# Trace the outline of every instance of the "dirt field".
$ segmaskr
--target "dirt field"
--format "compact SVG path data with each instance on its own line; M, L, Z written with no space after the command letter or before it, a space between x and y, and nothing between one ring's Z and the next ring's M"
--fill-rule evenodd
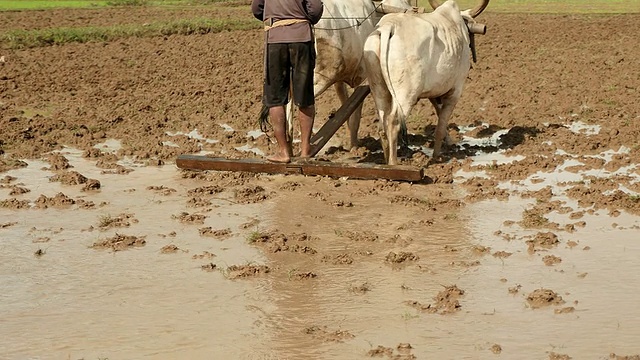
M205 151L225 157L258 157L275 146L256 132L261 95L262 33L258 30L187 36L172 36L16 50L1 49L0 76L0 309L0 346L8 358L222 358L281 359L427 358L632 359L640 355L637 305L640 214L640 48L634 45L640 36L639 15L501 15L488 10L478 19L488 25L488 34L477 38L478 58L448 129L458 145L447 149L444 161L434 162L420 150L431 145L436 115L425 100L408 119L412 152L402 162L424 167L426 180L417 184L294 176L182 171L173 165L177 154ZM247 6L227 8L183 9L107 9L0 13L0 30L140 23L192 17L250 17ZM372 100L366 99L361 133L362 147L352 154L339 145L347 139L345 129L320 158L332 161L382 161ZM318 99L318 127L337 107L337 98L330 92Z

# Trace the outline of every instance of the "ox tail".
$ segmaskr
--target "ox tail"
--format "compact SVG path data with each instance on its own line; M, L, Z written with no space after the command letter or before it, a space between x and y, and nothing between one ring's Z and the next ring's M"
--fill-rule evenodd
M259 114L259 126L260 130L266 134L268 131L268 126L270 125L269 120L269 108L265 105L263 104L261 110Z
M269 108L263 104L258 116L258 124L261 131L267 135L267 138L269 138L268 133L269 128L271 125L269 121ZM285 114L287 123L286 125L287 133L286 131L288 141L291 143L293 138L293 116L294 110L293 105L290 101L286 106L286 110ZM289 94L292 96L292 93Z
M407 128L405 120L406 116L397 98L390 75L388 61L389 47L389 43L394 33L395 24L394 26L384 26L379 28L380 38L380 60L382 76L392 97L391 116L395 119L399 114L402 120L400 126L400 134L399 141L401 148L405 148L409 145Z

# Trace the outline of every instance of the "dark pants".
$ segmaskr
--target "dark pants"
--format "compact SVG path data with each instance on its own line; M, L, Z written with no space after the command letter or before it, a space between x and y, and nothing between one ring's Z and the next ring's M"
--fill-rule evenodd
M293 99L295 105L302 108L314 105L313 75L315 64L315 50L312 42L306 42L304 43L271 43L267 45L267 65L263 93L263 102L265 106L270 107L285 105L289 100L289 88L291 82L293 86Z

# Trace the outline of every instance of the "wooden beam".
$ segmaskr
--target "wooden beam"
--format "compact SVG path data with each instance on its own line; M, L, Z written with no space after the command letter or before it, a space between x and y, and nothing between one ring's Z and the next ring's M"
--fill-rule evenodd
M286 173L286 164L269 162L261 159L235 159L217 158L195 155L179 155L175 163L179 168L195 170L207 170L230 171L241 171L259 173L266 173L275 174Z
M320 129L317 133L312 136L311 141L311 156L317 155L330 139L362 103L366 97L370 92L369 86L358 86L354 91L345 104L341 106L333 116L329 118L325 124Z
M181 155L176 159L176 164L179 168L197 170L240 171L259 173L282 174L295 174L340 177L348 177L358 179L382 179L408 181L420 181L423 177L423 169L418 167L399 165L394 166L365 163L345 164L317 161L302 161L285 164L279 163L274 163L259 159L231 159L192 155Z

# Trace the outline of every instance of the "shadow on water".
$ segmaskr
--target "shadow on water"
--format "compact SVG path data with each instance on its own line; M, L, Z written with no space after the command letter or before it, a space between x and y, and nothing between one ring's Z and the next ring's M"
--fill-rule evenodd
M449 131L458 133L459 139L452 145L443 145L442 157L436 161L438 163L447 162L454 158L460 160L475 156L481 153L488 154L515 148L524 143L527 138L536 138L543 130L533 127L516 126L508 130L496 125L479 125L472 137L465 135L470 129L454 124L449 124ZM418 153L424 153L430 156L433 150L434 142L435 125L426 125L421 133L411 133L407 135L407 146L399 146L398 155L401 161L411 159ZM371 136L367 136L360 139L361 156L356 162L365 163L386 164L380 140ZM342 146L332 146L327 149L325 154L331 156L341 153L346 153L350 151Z

